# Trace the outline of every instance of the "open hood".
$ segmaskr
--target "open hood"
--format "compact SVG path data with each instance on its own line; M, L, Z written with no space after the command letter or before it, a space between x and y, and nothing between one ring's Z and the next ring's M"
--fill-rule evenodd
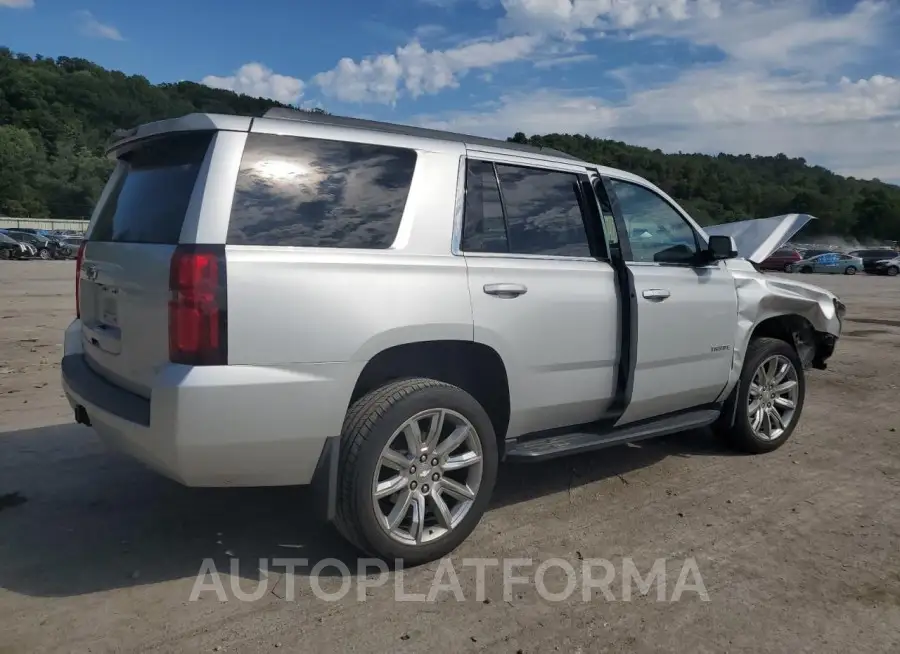
M764 260L781 247L805 226L810 221L817 218L808 214L787 214L773 217L740 221L705 227L704 231L710 235L718 235L731 236L734 240L739 256L758 264Z

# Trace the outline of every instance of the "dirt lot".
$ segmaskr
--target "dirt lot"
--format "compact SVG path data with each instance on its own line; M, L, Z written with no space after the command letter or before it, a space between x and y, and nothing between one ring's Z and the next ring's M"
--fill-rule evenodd
M452 557L464 595L462 603L445 591L433 602L395 602L396 580L369 590L359 602L356 585L342 600L328 602L314 595L308 570L317 562L334 556L356 571L356 555L326 528L308 518L308 495L299 489L186 489L104 449L90 430L73 424L58 382L61 334L73 313L72 262L0 262L0 652L213 651L279 651L702 652L900 652L900 432L897 388L900 378L900 280L884 278L815 277L844 297L851 321L827 372L811 372L804 419L790 443L774 454L757 457L732 456L703 431L546 464L502 467L496 502L475 533ZM668 559L667 598L671 598L684 559L694 556L710 601L689 590L677 601L661 602L634 589L631 601L609 601L599 592L585 602L580 588L561 602L542 598L537 583L522 583L506 598L498 567L487 567L484 601L476 595L475 568L461 565L466 557L532 558L518 573L533 581L538 563L557 556L581 571L582 559L630 557L644 576L658 557ZM208 591L189 601L202 561L209 556L227 573L229 557L239 557L243 591L252 592L258 558L303 557L292 600L283 569L274 568L260 600L238 602L225 579L227 602ZM428 592L437 563L402 575L403 592ZM335 592L342 582L334 568L322 570L324 591ZM560 593L564 578L551 569L544 586ZM616 600L623 598L619 580L610 585Z

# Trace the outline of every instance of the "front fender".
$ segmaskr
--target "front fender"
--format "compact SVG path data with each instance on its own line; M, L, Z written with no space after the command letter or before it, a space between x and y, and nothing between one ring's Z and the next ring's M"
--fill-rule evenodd
M734 338L733 361L728 383L719 399L724 400L732 391L740 376L749 343L757 327L771 318L784 317L793 317L797 319L797 329L790 329L805 365L824 366L824 360L832 354L834 343L841 334L842 318L838 312L839 301L833 293L813 285L760 273L746 260L729 260L728 265L734 279L738 302L738 311ZM823 343L823 352L816 351L820 339ZM811 331L807 338L803 331ZM813 348L808 352L802 348Z

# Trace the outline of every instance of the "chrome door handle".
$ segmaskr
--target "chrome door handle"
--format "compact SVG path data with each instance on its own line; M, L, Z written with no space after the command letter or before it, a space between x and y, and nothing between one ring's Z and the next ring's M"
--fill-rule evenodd
M657 301L661 301L667 299L670 295L670 291L663 289L647 289L642 292L643 297L649 300Z
M515 298L527 292L527 287L521 284L507 283L496 283L494 284L485 284L482 289L486 294L495 296L501 298Z

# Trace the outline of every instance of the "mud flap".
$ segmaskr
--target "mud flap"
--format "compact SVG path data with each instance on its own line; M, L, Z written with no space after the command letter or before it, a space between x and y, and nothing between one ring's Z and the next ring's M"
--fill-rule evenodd
M321 453L310 485L313 493L314 501L314 512L318 518L327 522L333 522L336 512L338 473L339 465L340 437L330 437L326 441Z

